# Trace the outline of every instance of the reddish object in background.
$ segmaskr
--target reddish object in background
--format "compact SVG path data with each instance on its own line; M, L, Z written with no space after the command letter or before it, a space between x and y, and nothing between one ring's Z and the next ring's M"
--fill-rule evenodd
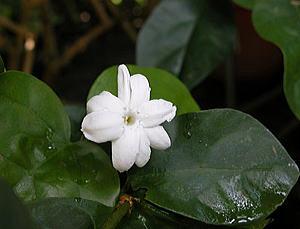
M235 5L234 7L236 26L237 24L238 40L235 55L235 68L236 78L239 80L248 80L267 79L276 75L282 71L282 66L283 64L281 51L274 45L262 39L256 32L251 19L251 11L241 8Z

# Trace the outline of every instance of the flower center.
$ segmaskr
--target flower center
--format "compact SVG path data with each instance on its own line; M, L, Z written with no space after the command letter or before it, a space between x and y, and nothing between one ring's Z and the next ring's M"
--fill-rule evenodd
M131 125L135 124L136 120L136 118L134 114L130 113L128 115L127 113L124 117L124 121L125 125Z

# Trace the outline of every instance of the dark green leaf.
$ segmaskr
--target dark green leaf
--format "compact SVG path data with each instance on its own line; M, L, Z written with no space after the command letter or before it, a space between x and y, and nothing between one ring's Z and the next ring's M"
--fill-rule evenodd
M300 119L300 70L299 66L300 54L300 0L260 0L255 2L253 9L253 15L252 17L254 25L257 31L262 37L278 46L282 51L284 58L284 67L285 71L284 76L284 89L287 100L290 107L297 117ZM244 5L246 1L239 0L238 3Z
M32 224L30 215L27 209L15 195L14 193L6 183L1 180L0 181L0 228L7 229L31 229L33 228L33 224Z
M37 202L30 205L31 209L31 213L34 220L38 226L42 229L62 228L67 229L74 229L101 228L101 226L112 211L114 209L94 202L81 199L52 198L48 198Z
M63 142L69 141L70 137L70 123L67 115L59 99L47 85L30 75L21 72L13 71L8 71L0 75L0 96L1 128L0 132L1 146L1 151L5 152L9 150L12 137L18 135L29 133L34 136L43 136L48 139ZM6 145L3 147L2 142Z
M116 198L118 197L119 191L119 187L118 176L111 164L109 159L105 152L101 148L94 144L87 142L79 142L68 145L57 153L57 154L48 160L44 161L42 165L35 169L33 173L35 181L30 190L36 190L37 198L52 197L80 197L84 199L93 200L104 204L108 206L114 206Z
M4 72L5 71L5 67L1 56L0 57L0 73Z
M221 63L228 57L233 48L235 40L235 27L233 21L233 15L230 1L192 0L164 0L159 4L143 27L139 35L137 46L137 61L138 65L160 67L180 76L183 82L190 88L194 87L206 77Z
M118 228L123 229L132 229L130 228L139 229L155 229L159 228L168 229L174 229L178 228L185 229L199 228L206 229L221 229L227 227L219 227L202 223L198 221L192 220L175 214L171 212L164 211L155 206L143 201L141 204L134 205L133 211L128 216L124 217Z
M9 71L0 75L0 155L0 175L4 177L14 188L17 194L26 201L30 201L47 197L79 197L96 201L112 207L119 192L119 182L117 173L112 167L109 159L103 150L99 147L88 142L70 143L70 124L66 113L61 103L54 93L43 83L31 76L23 73Z
M218 109L188 114L180 116L165 126L173 142L171 148L164 152L153 150L150 162L142 169L135 169L130 172L129 179L134 189L143 188L147 189L145 199L159 206L188 217L212 224L229 224L246 223L265 218L283 202L297 180L299 173L297 166L274 136L262 125L250 116L234 110L226 109Z
M40 228L47 229L57 228L72 229L81 229L94 228L94 223L90 215L83 210L69 203L62 199L51 198L49 199L41 200L32 206L32 213L33 219Z
M100 147L91 143L87 142L70 143L61 149L52 149L48 151L52 151L52 155L48 157L43 153L49 153L43 146L38 144L39 142L29 137L24 136L14 143L15 150L12 156L7 158L3 157L0 166L0 174L6 178L13 186L18 195L27 201L49 197L79 197L100 202L108 206L113 206L118 195L119 191L119 186L117 173L112 167L109 159L105 153Z
M82 121L86 113L85 107L84 106L76 105L65 105L65 109L70 119L71 123L71 140L73 141L77 141L81 139L82 133L80 130Z
M167 72L159 69L151 68L140 67L132 65L128 65L129 70L131 75L139 73L145 75L149 81L151 89L151 99L157 99L161 98L169 101L173 103L177 106L177 114L183 114L183 113L199 111L199 107L185 86L177 79ZM115 65L102 73L94 83L88 95L88 99L104 91L108 91L117 96L117 69Z

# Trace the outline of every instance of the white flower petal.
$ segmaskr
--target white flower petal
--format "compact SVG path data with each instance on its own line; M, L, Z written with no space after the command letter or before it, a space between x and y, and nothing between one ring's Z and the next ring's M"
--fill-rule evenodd
M139 113L140 111L139 117L142 121L144 127L152 127L157 126L166 121L170 122L175 116L176 114L176 106L172 106L174 105L172 103L162 99L159 99L155 100L151 100L142 104L139 108Z
M140 136L139 141L139 149L138 153L136 157L135 163L138 167L142 167L149 161L151 153L150 144L150 143L149 139L144 131L144 128L140 127L139 130L140 134L138 135Z
M81 129L85 137L90 140L94 142L100 143L117 139L118 138L122 135L124 128L124 120L121 114L110 112L106 112L101 111L97 112L93 112L86 115L82 123L82 129Z
M133 165L136 159L136 156L139 150L139 131L137 131L137 128L125 128L123 135L118 139L112 142L112 157L113 167L119 171L119 172L123 172L129 170Z
M118 97L126 104L124 105L129 105L131 95L130 82L130 74L126 66L123 64L118 67Z
M131 96L130 107L134 109L141 105L143 103L149 101L150 97L150 90L149 83L146 77L140 74L136 74L130 77L131 92Z
M124 103L117 97L113 95L110 92L104 91L98 95L92 97L87 103L87 112L89 113L97 111L109 111L113 112L122 113L124 112Z
M162 126L156 126L158 127L148 128L144 128L144 130L148 137L150 141L150 145L152 148L160 150L164 150L170 147L171 145L171 141L167 133Z

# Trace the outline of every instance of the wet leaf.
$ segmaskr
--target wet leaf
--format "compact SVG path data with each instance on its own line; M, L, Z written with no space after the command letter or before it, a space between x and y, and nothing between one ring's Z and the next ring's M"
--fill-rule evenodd
M129 172L129 181L132 185L134 190L141 188L147 189L145 199L158 206L188 217L210 224L227 224L232 225L250 223L257 220L264 219L280 205L281 205L296 182L299 175L298 167L275 137L261 124L249 115L231 109L216 109L196 113L192 113L179 116L173 121L165 126L172 140L172 148L162 152L153 149L150 161L146 166L141 169L137 168Z
M42 82L31 76L24 73L13 71L8 71L0 75L0 155L0 175L6 179L14 189L20 198L26 201L30 201L48 197L79 197L96 201L109 206L113 206L119 193L119 180L116 171L112 168L110 160L105 153L99 146L86 142L70 143L70 122L62 104L52 90Z

